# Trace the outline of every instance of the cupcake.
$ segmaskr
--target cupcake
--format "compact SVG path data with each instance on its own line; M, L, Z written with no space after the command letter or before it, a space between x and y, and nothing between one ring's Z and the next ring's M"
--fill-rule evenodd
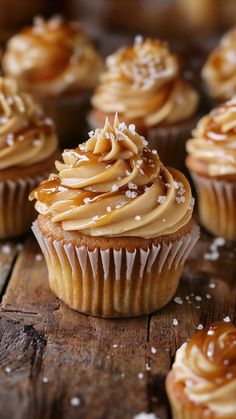
M189 184L185 176L175 169L166 169L160 161L157 152L147 148L147 141L137 133L132 124L128 127L115 116L113 125L106 119L104 127L90 132L88 141L71 150L65 150L62 155L63 163L56 162L57 174L52 175L30 194L30 199L36 199L36 209L40 214L33 226L33 230L45 256L48 268L50 286L57 296L74 309L94 316L111 317L123 317L136 316L152 312L164 306L169 301L176 291L184 262L196 241L199 233L198 228L192 220L193 201Z
M99 73L103 67L102 61L92 45L86 38L78 23L72 22L66 23L58 16L46 21L41 18L36 18L32 27L24 29L21 33L14 36L8 42L2 64L5 74L16 79L20 88L33 94L40 100L48 115L55 121L61 142L67 144L80 132L85 123L85 116L88 106L91 92L98 82Z
M35 216L34 207L28 200L28 194L34 188L46 177L53 166L57 150L57 138L54 126L51 120L45 117L41 110L29 94L19 92L15 81L11 79L1 77L0 80L0 239L6 239L17 236L27 232Z
M167 393L170 401L173 415L173 419L201 419L205 418L214 419L236 419L236 329L233 324L222 322L217 322L194 334L188 343L185 343L177 350L174 364L167 377L166 384Z
M224 101L232 98L236 93L236 62L235 58L236 52L236 27L223 36L219 44L210 54L202 70L202 76L209 98L210 105L212 107Z
M92 129L97 126L102 126L105 114L112 118L115 112L119 112L126 124L134 123L140 132L148 137L150 147L157 148L161 159L166 164L180 168L184 165L185 151L185 143L196 121L195 117L198 105L198 93L181 77L178 57L171 52L167 44L158 40L148 39L144 40L140 37L136 37L134 45L130 47L120 49L106 59L107 68L101 77L101 81L92 98L93 109L89 115L89 124Z
M186 160L186 164L191 173L197 189L200 220L203 226L214 235L223 237L230 240L236 240L236 206L235 208L236 197L236 96L233 99L217 107L207 115L200 119L195 130L193 130L193 138L187 142L187 150L189 154Z

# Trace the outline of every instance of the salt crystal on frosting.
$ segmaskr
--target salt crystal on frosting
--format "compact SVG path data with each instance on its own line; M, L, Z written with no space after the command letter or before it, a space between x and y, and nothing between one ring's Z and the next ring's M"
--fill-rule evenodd
M174 326L177 326L179 323L177 319L175 317L172 322Z
M229 316L226 316L223 320L223 321L228 323L232 321L231 320Z
M118 185L114 185L116 184L112 185L112 187L111 191L114 192L118 191L119 189Z
M136 130L136 128L134 124L130 124L129 126L129 130L133 136L134 135L136 134L135 128Z
M166 196L164 196L160 195L157 200L157 201L159 204L163 204L166 200Z
M140 215L136 215L135 218L136 221L140 221L142 217Z

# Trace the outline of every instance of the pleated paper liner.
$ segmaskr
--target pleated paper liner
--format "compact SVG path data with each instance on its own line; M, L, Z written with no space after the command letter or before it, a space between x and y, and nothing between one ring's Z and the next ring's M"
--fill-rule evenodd
M236 241L236 182L224 180L220 180L207 177L201 176L196 173L190 172L197 189L199 214L201 223L208 231L214 235L223 237L226 239Z
M186 144L187 140L191 137L191 131L196 125L200 117L199 114L197 117L193 118L188 121L177 123L175 125L162 127L161 126L149 128L147 133L147 137L148 143L150 148L157 150L161 161L167 166L173 167L185 172L186 170L185 162L186 154Z
M29 201L28 197L30 192L44 179L48 176L48 172L43 174L30 177L26 177L15 180L0 181L0 240L7 239L19 236L29 231L36 214L33 203Z
M79 247L56 240L41 233L36 220L32 228L46 259L49 275L49 283L52 291L69 306L78 311L95 316L108 317L129 317L143 315L154 311L162 307L169 302L177 289L184 262L198 239L199 235L199 229L195 224L188 234L184 235L181 239L174 241L151 246L146 249L136 248L131 252L123 248L119 250L111 249L104 250L97 247L91 250L84 246Z
M213 412L206 406L202 405L198 405L188 399L184 392L184 384L175 382L175 374L173 370L167 375L166 384L166 389L171 406L172 415L173 419L215 419L219 417L222 419L233 419L233 417L225 415L220 417Z

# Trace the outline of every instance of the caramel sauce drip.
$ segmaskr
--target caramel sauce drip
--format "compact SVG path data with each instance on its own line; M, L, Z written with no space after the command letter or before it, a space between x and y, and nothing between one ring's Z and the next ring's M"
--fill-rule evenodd
M236 378L236 329L232 324L224 322L218 322L213 324L201 331L196 333L191 339L186 348L186 355L191 358L191 353L195 347L202 352L203 356L214 365L213 371L205 373L206 378L214 380L220 385L227 380Z

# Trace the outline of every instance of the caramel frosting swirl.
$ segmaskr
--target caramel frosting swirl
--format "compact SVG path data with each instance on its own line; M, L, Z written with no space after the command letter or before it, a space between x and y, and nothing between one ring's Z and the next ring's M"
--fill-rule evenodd
M232 96L236 94L236 27L223 36L218 46L212 51L207 60L203 68L202 72L202 76L206 84L210 94L216 99L222 100L226 100L232 98Z
M205 165L207 172L210 176L236 175L236 96L229 101L219 106L213 110L207 115L200 119L196 128L193 132L193 138L187 142L187 150L194 159L198 160Z
M28 166L47 159L57 150L57 138L53 124L51 120L44 117L41 110L29 94L19 92L15 81L11 79L0 77L0 170L17 166Z
M173 233L187 224L191 218L193 205L190 187L186 177L175 169L166 169L160 161L156 150L151 151L147 147L147 141L136 132L133 123L127 127L125 123L120 123L116 114L112 127L107 117L104 128L89 133L90 137L86 143L79 145L77 149L63 151L63 163L55 162L59 174L50 176L49 180L43 183L31 193L30 199L37 199L36 208L39 213L50 216L53 222L61 222L64 230L75 230L90 236L133 236L145 238L150 238Z
M107 69L101 76L101 82L96 90L91 102L95 108L106 113L112 113L119 112L128 120L139 118L143 119L145 126L154 126L162 123L171 124L188 119L195 113L198 103L198 95L186 81L180 77L180 73L179 62L176 56L170 52L168 45L158 40L147 39L143 41L137 37L133 46L119 50L112 55L108 57L106 61Z
M17 79L19 86L23 89L47 96L56 96L63 93L81 91L94 88L98 82L99 74L103 67L102 60L96 52L93 45L87 40L78 23L72 22L66 24L60 17L55 17L45 22L42 18L36 18L32 27L24 29L21 33L16 35L10 39L7 45L7 50L3 58L3 68L6 74Z
M231 323L219 322L211 325L193 335L189 343L185 343L177 351L175 360L173 367L176 381L184 384L184 392L190 400L199 405L205 406L215 413L219 417L236 418L236 329Z

